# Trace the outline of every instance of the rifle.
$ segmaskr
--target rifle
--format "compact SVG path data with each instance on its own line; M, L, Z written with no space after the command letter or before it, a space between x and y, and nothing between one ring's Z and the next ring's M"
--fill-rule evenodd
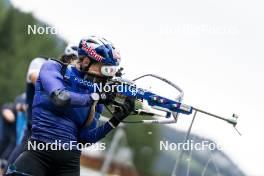
M166 114L163 119L155 120L145 120L130 122L131 123L145 123L149 124L153 123L162 124L176 123L180 114L188 115L193 114L194 111L202 113L207 115L227 122L233 125L237 132L240 134L236 128L238 118L238 115L234 114L228 118L217 115L195 107L190 105L184 104L182 102L184 93L182 89L178 86L172 82L164 78L154 74L147 74L136 78L131 81L126 79L122 78L122 74L123 68L120 68L117 72L115 77L112 78L107 81L106 85L111 86L115 91L117 97L133 97L140 101L146 101L148 105L154 109L165 112ZM149 77L153 77L162 81L166 83L176 89L180 93L175 100L169 99L154 93L146 89L138 88L134 82L144 77ZM144 109L138 109L136 107L132 115L162 116L151 111ZM118 107L123 103L115 99L112 106Z

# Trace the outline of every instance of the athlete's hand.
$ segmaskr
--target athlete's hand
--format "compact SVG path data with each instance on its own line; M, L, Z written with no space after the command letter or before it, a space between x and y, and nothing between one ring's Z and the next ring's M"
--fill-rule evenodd
M101 104L109 105L110 104L113 102L114 102L115 98L115 94L114 94L111 92L105 92L101 93L98 93L99 97L99 99L98 103Z
M135 106L135 98L127 97L122 105L119 106L121 107L116 108L114 114L113 112L113 116L110 120L110 121L112 124L112 125L116 126L123 120L131 114L132 111L133 113Z

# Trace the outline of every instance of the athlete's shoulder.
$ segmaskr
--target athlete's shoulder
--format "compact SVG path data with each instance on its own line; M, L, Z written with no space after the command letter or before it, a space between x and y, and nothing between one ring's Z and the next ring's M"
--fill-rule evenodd
M62 68L62 64L58 61L54 59L50 59L48 60L43 64L42 69L43 70L60 70Z

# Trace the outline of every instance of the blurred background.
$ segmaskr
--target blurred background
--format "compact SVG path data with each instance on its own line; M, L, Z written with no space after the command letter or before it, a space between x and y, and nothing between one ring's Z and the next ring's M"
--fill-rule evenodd
M222 146L223 150L212 150L185 152L180 163L179 175L225 175L229 176L252 175L264 175L262 164L264 142L261 137L264 131L263 126L264 71L263 46L264 35L263 10L263 2L255 0L250 1L242 0L202 0L198 1L160 0L131 1L111 0L92 1L88 0L10 0L0 0L0 105L14 100L17 95L25 91L25 77L30 61L37 56L43 56L56 58L62 53L67 43L77 44L82 37L89 35L97 35L105 37L117 45L121 52L122 58L121 66L125 68L126 77L132 79L145 73L154 73L162 76L181 86L185 93L183 102L226 116L236 113L240 116L237 127L241 131L242 136L237 135L234 129L226 123L198 113L190 138L196 143L207 140ZM118 145L115 149L113 157L107 170L109 174L114 175L166 176L170 175L179 156L179 151L160 151L160 140L175 143L183 141L192 117L181 115L176 124L166 125L125 125L117 136ZM82 160L82 175L99 175L106 158L116 132L109 134L102 142L106 142L106 151L100 151L89 149L83 151ZM56 30L56 34L28 34L28 25L42 27L52 27ZM167 88L160 88L157 93L166 93Z

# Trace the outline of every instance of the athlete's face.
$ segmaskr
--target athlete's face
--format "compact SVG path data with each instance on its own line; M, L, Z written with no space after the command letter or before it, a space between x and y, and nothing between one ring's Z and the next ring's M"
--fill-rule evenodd
M84 57L81 63L81 67L85 68L88 67L89 63L90 63L90 59L88 57Z
M101 72L101 67L104 65L100 62L95 62L97 63L93 63L90 67L89 70L87 70L88 73L96 75L101 77L103 76ZM83 58L83 59L81 63L81 67L83 68L87 68L90 62L90 59L87 57Z
M88 73L94 74L98 76L103 77L102 73L101 72L101 67L104 65L102 63L98 62L93 64L92 64L88 71Z

